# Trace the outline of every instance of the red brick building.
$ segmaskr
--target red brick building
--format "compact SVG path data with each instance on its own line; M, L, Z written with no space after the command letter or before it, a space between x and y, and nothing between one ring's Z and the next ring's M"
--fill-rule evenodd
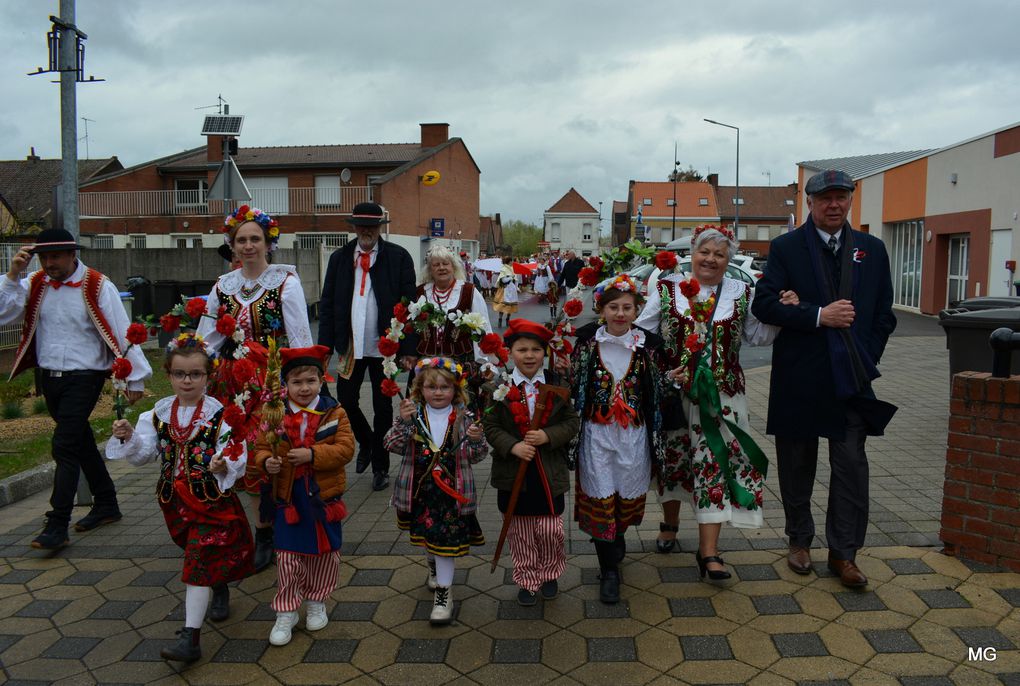
M789 229L791 215L796 214L796 183L784 186L740 186L739 224L737 234L741 252L755 256L767 256L770 241ZM737 190L735 186L718 186L718 174L709 174L707 180L715 189L718 202L719 221L725 225L734 226L736 218Z

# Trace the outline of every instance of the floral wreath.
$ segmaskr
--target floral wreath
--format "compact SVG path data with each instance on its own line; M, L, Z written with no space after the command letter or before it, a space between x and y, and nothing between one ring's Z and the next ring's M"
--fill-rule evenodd
M640 295L640 291L638 286L628 274L619 274L608 284L604 288L595 290L594 295L594 299L596 307L600 304L605 291L613 289L623 292L631 292Z
M717 226L709 224L710 225L702 225L693 229L692 242L702 233L709 230L714 230L725 236L730 241L736 242L735 235L730 227L722 226Z
M182 350L192 348L204 353L208 354L208 348L206 343L202 337L196 333L187 332L183 332L171 339L166 348L166 353L168 354L176 350Z
M419 360L416 365L416 369L426 369L431 368L444 370L453 375L456 382L461 385L465 385L467 380L464 374L464 369L462 365L449 358L441 357L427 357Z
M254 222L260 226L268 237L267 241L269 252L273 252L278 246L280 231L278 222L261 209L251 207L246 204L240 206L234 213L226 215L222 231L224 235L224 242L229 245L230 241L229 232L234 228L248 221Z

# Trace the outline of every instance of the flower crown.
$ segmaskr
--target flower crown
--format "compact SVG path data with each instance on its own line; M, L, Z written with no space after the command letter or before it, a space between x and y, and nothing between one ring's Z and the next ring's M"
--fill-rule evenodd
M458 384L464 380L464 371L463 366L449 358L439 357L427 357L419 360L416 366L417 369L426 369L431 368L444 370L453 375Z
M224 241L229 244L229 232L234 228L247 221L252 221L259 225L267 235L268 239L269 250L273 251L278 244L280 233L278 222L265 212L260 209L250 207L246 204L240 206L235 213L226 215L223 228Z
M696 239L702 233L709 230L715 230L731 241L736 241L735 235L731 229L725 226L705 225L694 228L693 233L693 239Z
M630 292L639 295L639 289L637 285L630 276L624 273L617 276L608 284L603 289L596 289L594 296L595 304L599 305L606 290L614 289L623 292Z
M208 348L203 338L196 333L184 332L171 339L166 348L166 353L169 354L172 352L192 348L205 354L208 354Z

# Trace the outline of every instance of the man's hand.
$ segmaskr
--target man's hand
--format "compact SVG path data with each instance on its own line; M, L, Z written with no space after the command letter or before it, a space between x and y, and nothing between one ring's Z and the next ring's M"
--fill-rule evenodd
M799 297L794 290L782 290L779 292L780 298L780 303L784 305L791 305L796 306L800 304Z
M25 270L32 257L31 251L35 245L22 247L15 255L12 259L10 269L6 276L13 281L17 281L20 277L21 272Z
M851 326L855 317L855 311L852 302L844 299L833 302L826 306L821 308L819 322L820 326L824 326L834 328L847 328Z
M417 357L410 355L405 355L400 358L400 362L401 366L405 371L409 371L413 369L417 363L418 359Z
M114 420L112 427L112 436L123 441L129 440L133 433L133 428L128 420L124 419Z
M129 390L125 390L124 393L125 398L128 400L129 404L133 404L142 398L145 392L140 390L135 391Z
M515 444L511 449L511 454L512 454L522 460L529 462L535 457L536 451L535 447L527 444L522 441Z
M225 473L227 470L226 462L222 454L211 459L209 466L209 471L213 473Z

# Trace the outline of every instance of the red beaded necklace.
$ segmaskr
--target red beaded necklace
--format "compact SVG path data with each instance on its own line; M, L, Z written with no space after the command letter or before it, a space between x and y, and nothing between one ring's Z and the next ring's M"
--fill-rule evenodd
M178 413L180 402L179 398L175 398L171 407L171 417L170 428L171 436L177 445L182 445L187 442L194 428L201 420L204 401L204 395L196 405L190 421L187 426L182 426L178 420Z
M444 309L446 304L449 300L456 282L454 280L448 288L440 290L433 281L432 297L435 303Z

